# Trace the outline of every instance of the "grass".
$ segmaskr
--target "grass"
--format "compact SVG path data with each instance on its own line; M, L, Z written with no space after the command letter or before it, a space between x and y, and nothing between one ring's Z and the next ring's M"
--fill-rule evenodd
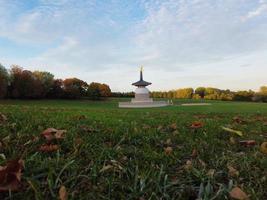
M7 123L0 125L1 152L0 165L4 166L7 160L22 157L25 162L25 168L23 172L21 189L17 192L0 193L0 199L58 199L58 190L63 184L67 189L69 199L195 199L199 197L206 200L213 199L229 199L229 191L235 186L239 187L250 196L250 199L265 199L267 195L266 187L267 183L267 157L259 151L259 145L267 139L267 104L259 103L211 101L212 106L201 106L183 107L178 105L191 100L183 100L175 101L173 106L163 108L145 109L117 109L118 99L111 100L98 102L84 101L49 100L45 101L22 101L8 100L0 101L0 112L9 118ZM50 127L67 130L66 137L58 143L60 150L48 153L44 153L37 151L43 140L33 140L33 136L39 136L42 131ZM221 126L228 126L243 132L244 136L240 137L222 130ZM241 146L237 141L251 139L256 141L257 145L250 147ZM194 130L189 127L194 121L200 121L204 123L204 127ZM239 175L229 173L229 166L234 167ZM238 116L241 122L237 122L232 119ZM168 151L168 147L173 151Z

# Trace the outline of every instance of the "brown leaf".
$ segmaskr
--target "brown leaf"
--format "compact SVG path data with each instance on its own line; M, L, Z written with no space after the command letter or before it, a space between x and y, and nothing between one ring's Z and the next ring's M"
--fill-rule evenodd
M263 142L260 147L260 151L265 154L267 154L267 142Z
M168 155L172 154L173 150L173 148L171 147L166 147L164 150L166 155Z
M41 133L41 137L42 136L48 141L52 141L54 139L63 139L64 137L65 132L66 134L66 130L58 130L54 128L49 128L45 130Z
M236 144L236 141L234 137L230 137L229 142L230 140L230 144Z
M256 145L256 141L254 140L243 140L238 142L240 143L240 144L247 147L251 146L255 146Z
M207 176L212 177L213 177L215 173L215 169L209 169L208 173L207 171Z
M184 164L184 169L189 170L191 170L193 167L192 161L191 160L187 160L185 166Z
M249 200L249 199L248 195L244 192L238 187L234 187L230 192L229 194L231 198L238 200Z
M167 139L166 142L167 145L171 145L172 141L171 143L171 139Z
M62 185L59 190L59 199L62 200L67 200L68 198L68 194L65 186L63 185Z
M190 127L193 129L198 129L203 127L204 125L204 123L199 121L196 121L192 123Z
M234 177L239 176L239 171L234 168L235 167L230 166L226 167L228 168L228 172L229 176Z
M237 116L233 118L233 120L235 123L242 124L246 123L246 121L242 119L238 116Z
M198 154L197 150L194 148L191 154L192 159L193 158L196 158Z
M173 131L177 130L177 124L175 123L172 124L168 127Z
M103 167L99 172L101 173L113 168L113 165L105 165L107 166L103 166Z
M7 120L7 118L4 114L0 113L0 124L6 122Z
M24 161L20 159L16 159L16 160L9 161L6 166L0 168L0 192L12 190L10 191L16 191L19 189L21 181L21 177L22 173L21 172L24 167Z
M59 146L58 145L48 144L44 144L39 147L39 151L44 152L53 152L58 150L59 148Z

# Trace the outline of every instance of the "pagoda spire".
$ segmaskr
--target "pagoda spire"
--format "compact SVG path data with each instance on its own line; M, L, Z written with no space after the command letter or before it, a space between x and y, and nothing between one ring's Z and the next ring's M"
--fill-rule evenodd
M141 66L140 71L140 81L143 81L143 66Z

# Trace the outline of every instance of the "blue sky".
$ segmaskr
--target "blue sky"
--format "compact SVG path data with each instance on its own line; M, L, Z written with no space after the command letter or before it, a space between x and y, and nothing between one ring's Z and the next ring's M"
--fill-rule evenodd
M51 72L58 78L77 77L88 82L96 81L108 83L114 91L130 91L134 89L130 84L138 79L139 65L144 65L144 78L152 83L149 90L166 90L184 87L209 86L235 90L248 89L257 89L262 85L267 85L267 0L134 0L22 0L0 0L0 62L7 67L13 64L17 64L27 69L36 70L46 70Z

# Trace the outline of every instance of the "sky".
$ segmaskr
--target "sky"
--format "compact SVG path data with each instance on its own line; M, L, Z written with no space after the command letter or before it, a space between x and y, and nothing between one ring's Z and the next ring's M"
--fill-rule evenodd
M207 86L235 90L251 89L256 90L263 85L267 85L267 0L0 0L0 63L9 68L13 63L30 70L48 71L54 74L56 78L63 78L76 77L88 82L100 82L109 84L113 91L131 91L135 89L131 84L139 79L139 67L144 65L144 79L152 83L149 89L153 91L190 87Z

